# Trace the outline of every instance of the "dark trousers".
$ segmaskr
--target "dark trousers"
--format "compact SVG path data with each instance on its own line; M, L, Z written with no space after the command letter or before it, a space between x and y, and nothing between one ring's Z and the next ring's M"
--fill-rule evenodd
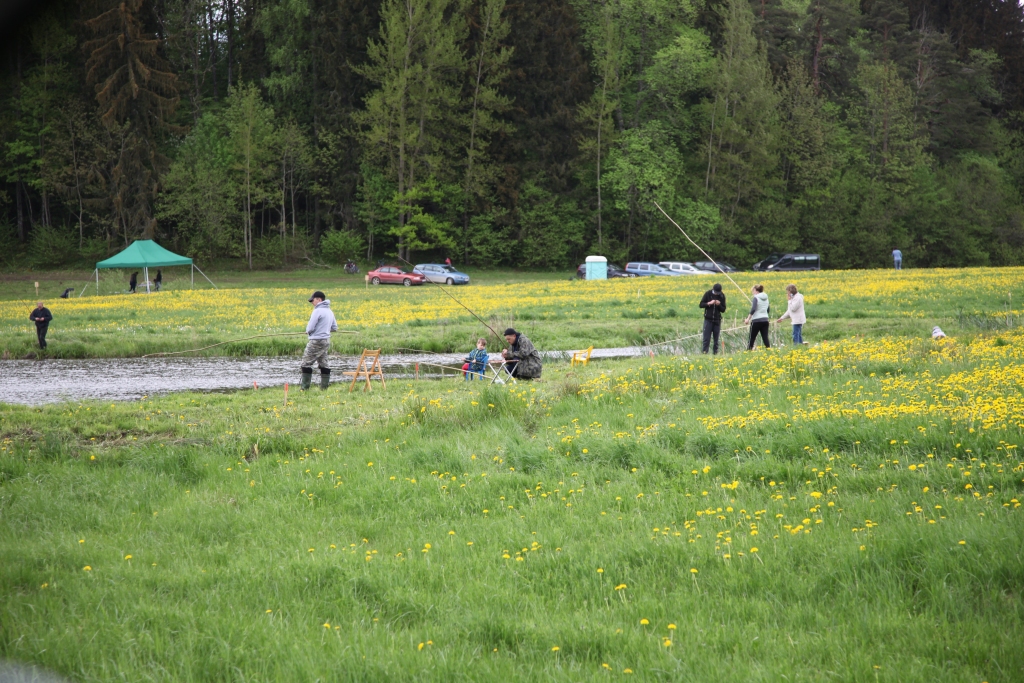
M770 348L770 344L768 335L769 329L769 320L764 320L762 321L755 321L751 322L749 339L748 350L753 350L757 335L760 334L764 345L766 348Z
M38 324L37 322L37 337L40 349L45 349L47 346L45 338L48 330L48 323Z
M712 353L716 355L719 351L720 345L721 320L717 321L712 321L705 318L703 328L702 349L702 353L707 354L709 350L709 345L713 337L714 344Z

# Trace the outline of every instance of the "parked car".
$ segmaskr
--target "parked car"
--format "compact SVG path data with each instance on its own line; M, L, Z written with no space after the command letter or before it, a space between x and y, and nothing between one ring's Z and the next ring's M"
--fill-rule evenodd
M422 274L428 281L441 284L455 285L456 284L469 284L470 278L468 275L459 271L452 266L444 264L419 264L414 267L413 272Z
M711 272L727 272L725 273L737 272L737 269L732 265L722 261L700 261L694 262L694 266L699 269Z
M627 272L615 264L607 263L607 279L618 278L631 278L638 276L634 273ZM586 264L581 264L577 270L577 278L582 279L586 279Z
M783 255L779 260L768 266L765 270L770 272L791 271L809 271L820 270L820 256L817 254L800 254L792 253Z
M625 272L633 274L637 276L677 276L679 273L674 272L656 263L648 262L628 262L625 267Z
M771 253L770 255L753 265L752 269L756 271L765 271L769 265L773 264L783 257L785 253Z
M674 262L668 261L666 262L660 262L659 265L671 271L676 274L683 275L706 275L707 272L699 269L694 266L694 264L687 262Z
M396 266L381 266L367 274L370 283L374 285L385 284L401 284L405 286L420 285L424 283L425 279L424 275L415 272L409 273Z

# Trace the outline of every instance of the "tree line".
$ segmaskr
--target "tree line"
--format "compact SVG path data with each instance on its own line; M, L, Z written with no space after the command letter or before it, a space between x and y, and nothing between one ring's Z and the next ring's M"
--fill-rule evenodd
M382 258L451 258L465 264L564 269L597 252L616 260L697 258L698 254L655 208L656 201L714 256L743 267L770 251L820 252L826 267L878 267L897 246L912 266L1015 265L1024 261L1024 8L1003 0L222 0L52 0L9 31L0 88L0 256L10 267L49 267L96 261L143 237L199 259L234 259L250 268Z

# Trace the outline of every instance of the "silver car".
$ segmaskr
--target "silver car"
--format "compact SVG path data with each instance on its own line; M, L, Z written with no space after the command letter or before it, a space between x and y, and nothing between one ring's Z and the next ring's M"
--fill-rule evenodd
M460 284L470 284L470 276L457 270L452 266L444 264L419 264L414 267L413 272L420 273L429 281L434 283L451 285Z
M695 267L692 263L686 262L660 262L659 265L664 268L669 270L674 273L680 275L706 275L708 273Z

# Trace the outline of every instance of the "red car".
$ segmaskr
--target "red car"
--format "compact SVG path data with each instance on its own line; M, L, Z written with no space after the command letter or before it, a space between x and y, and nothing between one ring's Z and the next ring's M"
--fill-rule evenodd
M370 271L367 275L370 283L374 285L385 284L401 284L405 286L420 285L424 284L425 278L422 274L406 272L400 268L395 266L383 266L375 270Z

